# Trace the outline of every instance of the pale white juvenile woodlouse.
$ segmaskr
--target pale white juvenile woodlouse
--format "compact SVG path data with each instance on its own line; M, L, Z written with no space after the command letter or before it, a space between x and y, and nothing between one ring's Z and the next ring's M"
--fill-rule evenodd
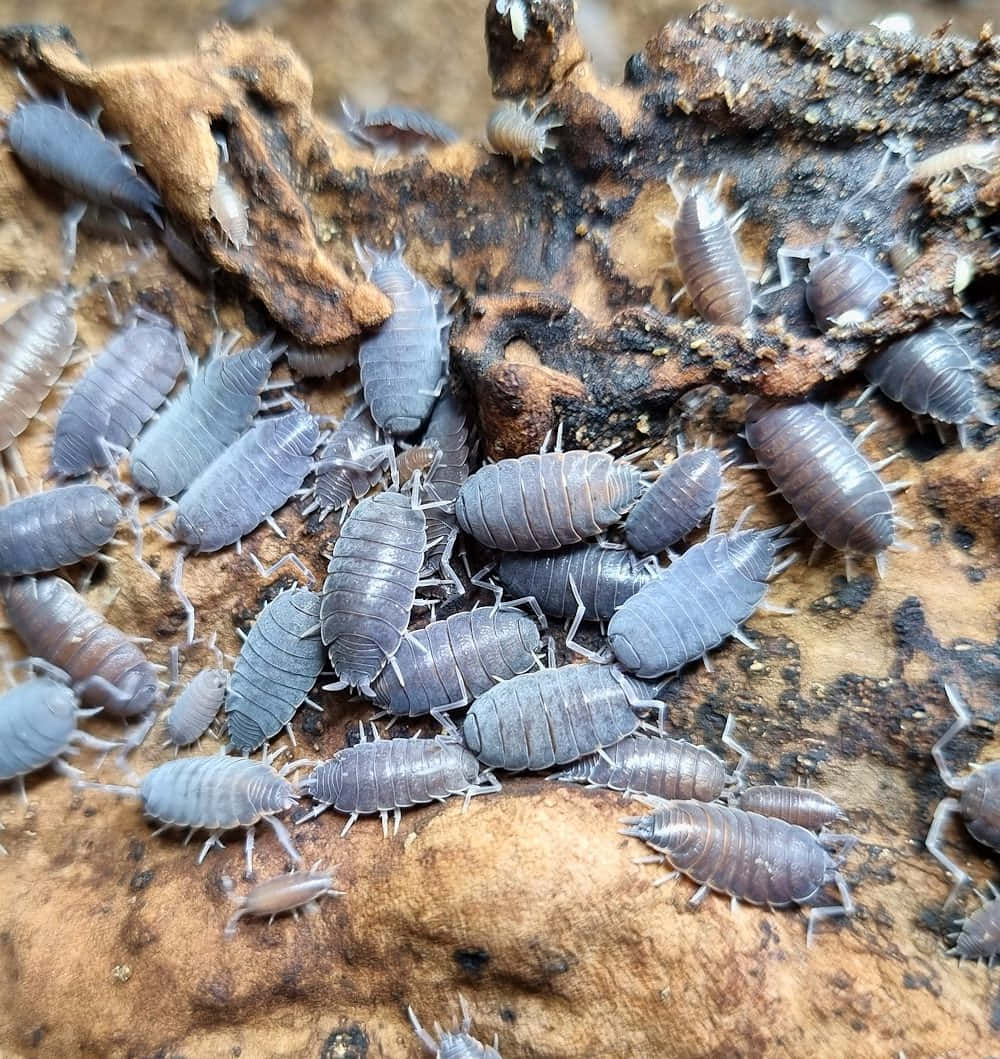
M942 181L956 171L960 172L968 179L971 170L989 170L993 164L1000 160L1000 137L985 141L977 141L960 144L942 150L910 164L907 181L911 184L930 184Z
M346 892L335 889L332 872L318 871L318 863L310 870L295 870L263 881L254 886L246 895L238 896L231 892L231 880L224 879L230 900L238 906L223 930L224 937L232 937L236 935L238 921L245 916L268 917L268 924L273 923L276 916L290 911L297 921L299 907L307 914L315 914L318 910L318 900L324 896L342 896Z
M208 730L221 708L229 680L229 672L221 667L222 655L216 648L218 665L201 670L192 679L178 697L166 716L165 725L168 738L164 746L184 747L196 742Z
M228 178L223 163L228 163L228 147L223 137L217 137L221 159L210 195L209 205L211 213L226 239L237 251L251 244L250 234L249 207L242 195Z
M497 14L508 17L512 35L519 41L525 41L529 19L527 0L496 0L496 10Z
M718 804L643 798L654 811L644 816L628 818L622 834L640 838L662 855L643 859L644 863L667 860L674 870L667 879L681 872L701 885L689 903L697 907L711 889L727 894L734 899L775 908L812 905L808 914L807 945L811 945L814 927L818 921L835 916L851 916L854 906L848 887L840 871L840 859L831 856L831 849L841 850L855 842L850 836L831 835L815 836L808 830L776 819ZM836 885L841 904L815 907L829 883Z
M526 103L516 103L507 101L501 104L489 118L486 129L487 138L494 153L509 155L516 162L535 160L541 163L545 150L553 149L556 145L549 140L549 132L563 123L552 115L539 121L540 112L549 104L543 103L533 109Z
M446 1031L435 1021L433 1028L435 1037L422 1027L411 1006L407 1008L408 1015L415 1032L422 1043L438 1059L502 1059L498 1050L498 1039L495 1034L493 1046L484 1045L471 1036L472 1017L464 998L460 993L458 999L463 1021L455 1032Z

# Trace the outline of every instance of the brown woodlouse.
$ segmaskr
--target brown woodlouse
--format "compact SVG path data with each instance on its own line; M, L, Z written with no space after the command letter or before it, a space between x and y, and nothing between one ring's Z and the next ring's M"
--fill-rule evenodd
M535 160L541 163L545 150L554 148L548 137L549 131L562 125L560 120L552 116L539 120L541 112L547 104L543 103L533 109L525 103L505 102L493 112L486 126L487 139L494 153L509 155L515 162Z
M945 854L941 847L941 835L946 822L953 815L960 815L973 838L995 850L1000 851L1000 760L979 767L963 779L957 778L944 757L944 748L971 723L971 714L966 704L956 690L946 684L943 688L957 718L931 749L942 780L948 788L958 793L959 798L949 797L942 800L937 807L925 843L928 850L956 880L943 907L947 908L952 904L962 887L971 881L969 875Z
M675 870L667 878L683 873L701 885L688 903L698 906L711 889L729 895L734 899L775 908L812 905L808 914L807 945L811 945L815 923L828 917L852 915L854 902L839 868L841 859L832 857L830 848L842 851L855 840L848 836L828 835L817 837L803 828L775 819L718 804L643 798L655 811L642 817L627 818L623 834L641 839L661 853L659 857L643 858L643 862L667 861ZM829 883L836 885L841 904L814 906Z
M245 916L268 917L269 924L280 914L288 912L297 920L299 907L307 914L315 914L318 910L318 900L324 896L343 896L345 892L335 890L332 872L319 871L318 863L310 870L295 870L263 881L254 886L246 895L236 895L231 892L232 882L226 877L222 880L230 900L238 906L223 930L224 937L235 937L239 920Z
M820 792L807 788L774 784L775 785L749 786L740 791L735 801L739 809L761 815L780 819L811 831L821 831L833 822L847 820L847 814L834 802Z

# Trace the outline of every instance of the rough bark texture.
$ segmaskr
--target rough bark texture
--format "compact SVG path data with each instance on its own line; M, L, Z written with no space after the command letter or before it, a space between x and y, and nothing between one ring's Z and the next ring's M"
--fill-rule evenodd
M388 308L355 266L351 238L383 246L401 231L412 264L458 298L452 360L474 396L487 449L497 457L531 450L560 417L581 445L641 439L663 451L681 428L690 439L729 439L740 428L749 394L820 394L857 427L879 418L869 454L903 451L896 475L913 483L899 501L917 551L893 556L886 580L842 578L842 559L827 552L782 574L772 596L800 613L751 621L757 651L732 642L715 655L713 672L691 667L667 687L671 730L716 748L727 713L754 754L754 781L808 779L846 807L859 842L846 867L859 909L850 925L824 931L808 951L801 914L738 908L717 897L690 911L686 881L651 888L657 869L631 863L646 850L616 832L631 809L616 795L512 777L501 796L407 812L399 838L383 842L377 822L361 821L343 842L333 813L295 832L305 859L333 865L345 898L329 899L311 920L243 921L233 942L220 932L231 910L220 881L242 871L240 837L198 867L175 835L152 839L136 805L91 793L73 795L64 779L44 773L30 779L28 811L11 796L0 808L9 857L0 860L0 1047L21 1055L402 1057L421 1055L404 1010L454 1026L458 991L469 997L482 1040L497 1032L504 1059L609 1056L979 1056L994 1052L995 996L987 972L945 956L947 879L921 847L941 786L928 751L950 719L940 684L951 680L967 693L978 721L951 749L955 763L990 758L1000 671L996 430L977 429L966 451L919 436L910 416L878 399L852 409L860 384L849 374L873 345L961 305L953 291L956 257L969 258L978 275L961 300L977 313L987 383L998 383L995 214L1000 184L987 174L926 195L899 187L902 163L846 218L843 239L880 250L916 232L921 251L875 319L855 330L819 337L807 319L799 285L772 296L745 329L717 328L686 317L660 215L674 209L668 181L724 178L723 200L751 206L739 240L752 271L772 262L777 246L821 244L842 201L872 177L886 136L912 136L921 152L998 134L1000 42L818 33L790 20L753 22L714 5L668 27L628 64L625 84L609 88L594 78L572 24L571 3L531 0L529 37L519 45L490 3L486 39L496 95L545 97L564 122L543 165L516 165L468 142L378 164L312 115L310 75L288 47L266 34L211 33L195 55L90 67L64 31L25 27L0 32L0 51L45 89L64 85L77 105L103 104L105 128L126 134L173 217L217 267L220 321L262 332L278 324L300 339L331 344L378 322ZM19 295L59 280L59 198L0 156L0 268ZM203 632L216 627L224 650L285 581L262 585L248 559L230 553L190 561L185 579ZM148 651L157 662L180 637L184 618L166 584L153 583L122 550L120 562L88 594L117 625L157 641ZM214 327L207 300L159 250L113 292L172 315L201 349ZM225 131L255 241L240 252L226 246L207 206L219 162L211 131ZM327 757L367 712L341 695L321 695L327 713L295 720L302 753ZM754 501L761 525L792 519L757 474L734 469L722 525ZM290 506L277 519L318 577L336 527L313 532ZM83 236L73 281L115 273L128 258L118 244ZM982 888L993 873L992 860L954 826L949 847ZM110 328L97 290L78 309L82 343L97 349ZM347 401L341 383L300 387L313 408L336 413ZM50 430L37 422L21 445L30 470L44 468ZM256 858L260 878L285 870L284 855L263 828ZM267 563L289 548L264 528L245 543ZM168 572L174 554L150 536L146 558ZM163 758L154 737L136 758L140 774ZM0 94L5 109L21 93L8 66ZM192 649L186 676L209 659Z

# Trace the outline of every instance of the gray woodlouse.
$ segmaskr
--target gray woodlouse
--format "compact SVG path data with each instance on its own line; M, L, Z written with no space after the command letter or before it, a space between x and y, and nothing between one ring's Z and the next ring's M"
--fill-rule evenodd
M722 464L718 454L713 448L693 449L681 455L667 466L628 514L623 528L630 547L639 555L644 556L662 552L685 537L702 523L715 506L722 484Z
M243 350L226 355L236 337L232 336L227 347L219 338L208 362L195 376L188 387L170 401L157 420L142 434L131 455L130 470L134 482L152 494L166 498L174 496L190 485L207 467L242 436L260 408L260 394L266 383L274 361L284 349L273 346L270 336Z
M553 116L539 120L540 113L548 103L543 103L533 109L526 103L516 103L507 101L501 104L488 119L486 130L489 145L495 153L508 155L516 162L535 160L541 163L544 151L556 147L549 139L549 131L562 125L561 121Z
M393 313L375 334L361 342L359 352L360 375L365 398L375 422L390 435L406 438L420 430L428 418L443 385L448 361L448 352L445 334L451 320L443 311L439 294L410 270L402 256L400 242L394 251L383 254L357 246L358 256L365 265L366 277L392 301Z
M659 701L642 699L629 679L611 666L585 663L524 674L492 687L473 703L462 725L465 744L487 765L513 771L545 769L558 764L565 764L609 746L635 731L639 722L633 710L660 708Z
M941 847L941 837L945 824L951 816L960 815L968 832L979 842L1000 852L1000 761L994 761L978 767L969 775L961 779L957 778L944 757L945 747L971 723L971 715L966 704L954 688L945 684L944 689L948 699L957 716L955 720L932 748L932 754L942 780L948 788L958 793L958 798L946 797L937 806L925 843L928 850L956 880L943 907L948 908L964 885L971 881L967 873L946 855Z
M334 547L322 591L320 616L322 641L326 645L339 682L325 687L333 691L354 685L366 696L373 695L371 683L396 652L407 629L416 596L426 544L425 513L413 504L413 499L396 492L385 492L361 501L344 523Z
M460 527L483 545L505 551L530 552L552 550L596 536L615 523L641 494L642 480L639 471L628 463L614 460L608 453L578 450L527 455L482 467L463 483L456 501L456 516Z
M693 659L702 658L731 636L752 647L738 627L754 613L766 595L768 578L781 570L775 558L783 542L776 538L780 530L741 530L737 527L725 534L717 534L692 547L674 561L661 576L652 580L622 605L609 622L608 637L615 656L624 667L647 679L677 670Z
M98 713L99 709L81 710L75 693L66 683L50 676L38 676L18 685L0 695L0 783L15 779L25 799L24 776L50 765L57 771L67 776L78 776L80 772L62 760L62 755L76 752L75 747L81 745L91 749L108 750L121 745L95 738L77 728L77 719Z
M604 751L604 755L589 755L549 779L571 782L669 799L688 799L711 802L719 798L729 783L739 783L748 754L731 736L732 716L727 721L722 738L723 743L740 754L740 763L731 777L727 772L725 763L710 749L681 740L635 733L627 736Z
M221 668L205 668L195 675L175 701L167 715L165 723L168 739L164 745L184 747L196 742L210 727L222 705L229 679L228 671Z
M449 727L450 723L442 712L464 705L498 683L531 670L536 666L535 652L541 647L538 628L530 618L516 611L496 608L479 608L468 612L460 612L405 635L394 657L395 666L384 669L372 683L375 702L396 715L417 716L430 713Z
M435 406L423 437L423 444L435 448L437 456L429 472L422 495L425 501L454 501L469 475L470 448L468 427L465 412L451 390L444 393ZM424 572L428 574L439 568L450 577L450 553L457 536L457 521L454 512L431 507L427 513L427 531L428 547L425 555Z
M677 213L672 225L673 250L681 280L696 311L705 321L720 325L740 326L749 316L753 307L753 295L733 234L742 222L744 210L729 218L716 197L722 176L714 192L702 189L684 191L671 185L678 204Z
M408 1007L408 1016L416 1034L427 1049L439 1059L502 1059L497 1049L498 1042L495 1036L493 1046L484 1045L471 1036L472 1017L464 998L460 993L458 997L462 1018L460 1028L454 1032L444 1031L436 1021L433 1027L437 1039L421 1026L412 1008Z
M67 290L48 291L25 303L0 324L0 452L6 450L31 422L72 356L77 330L73 310L76 297Z
M289 782L267 762L218 754L210 756L192 756L174 759L157 766L144 776L139 787L77 781L74 786L139 798L146 814L162 824L153 837L172 827L189 828L188 839L197 829L211 832L196 861L200 864L213 846L222 846L219 837L223 832L238 828L247 828L246 851L247 875L252 875L253 826L262 820L273 829L278 840L295 863L302 860L287 830L274 816L291 808L298 798Z
M417 108L394 104L374 109L355 110L346 100L342 100L341 105L348 123L348 132L351 137L375 150L377 154L425 150L430 145L455 143L459 138L455 131L426 111Z
M117 528L126 515L117 499L104 489L94 485L79 484L66 486L22 497L0 508L0 575L13 576L51 571L74 563L96 554L113 539Z
M826 331L832 326L843 326L864 321L872 317L882 295L894 285L894 277L860 252L838 250L828 254L815 264L811 264L806 284L806 301L820 330Z
M55 430L49 476L76 477L117 462L166 398L185 364L187 348L182 335L166 319L140 310L128 325L109 340L101 354L74 387L61 409Z
M307 697L325 664L326 653L319 635L320 596L306 589L290 589L281 593L264 607L244 641L230 678L225 704L230 745L246 753L255 750L286 726Z
M983 902L982 906L971 914L961 920L959 932L950 936L955 940L954 947L948 950L948 955L955 955L961 960L968 959L978 962L983 959L990 968L1000 955L1000 903L997 899L1000 895L993 883L988 883L992 899L981 898Z
M394 813L394 834L398 833L402 809L455 795L471 796L499 791L500 783L487 771L482 771L479 761L462 744L440 736L433 739L382 739L372 725L372 740L366 740L362 724L360 743L340 750L330 759L318 765L299 786L319 804L304 819L315 817L330 807L350 817L340 835L346 835L360 815L379 813L384 835L388 836L388 814Z
M127 718L146 712L161 700L156 672L140 650L125 634L87 606L83 599L60 577L19 578L0 586L0 591L10 624L31 655L42 658L67 673L81 699L88 704L101 706L111 715Z
M357 361L357 350L355 344L350 342L323 347L307 347L300 344L291 342L286 345L285 353L289 367L297 376L309 378L329 378L345 370Z
M18 102L7 124L7 137L13 151L22 164L80 197L99 206L113 206L127 213L146 215L160 227L162 222L158 211L162 205L159 195L148 182L137 174L134 167L118 146L93 125L65 106L41 101Z
M848 819L842 808L820 792L807 788L773 784L747 787L738 793L737 805L742 810L780 819L811 831L821 831L832 823Z
M343 511L343 518L347 517L347 508L351 500L363 498L382 476L386 465L393 453L392 445L379 443L379 430L366 406L356 404L349 409L344 420L323 445L318 455L318 463L312 487L314 499L301 511L305 516L318 509L321 522L332 512Z
M318 871L318 863L310 870L295 870L263 881L252 888L246 895L238 896L229 893L230 900L238 906L223 930L224 937L235 936L238 921L245 916L268 917L269 924L280 914L290 912L298 919L298 909L303 908L307 915L318 911L318 900L324 896L342 896L344 891L335 890L332 872Z
M173 535L196 552L215 552L241 540L285 504L299 488L312 466L312 455L318 443L319 428L314 417L307 412L297 410L277 417L260 420L207 467L187 489L177 504Z
M761 401L751 407L746 420L746 439L768 476L802 522L822 541L844 552L874 556L880 576L885 570L885 550L895 543L895 518L891 493L905 487L908 483L884 484L876 473L894 457L872 465L857 448L875 423L852 440L842 425L828 416L824 409L810 403L770 405Z
M872 385L862 398L878 387L892 400L901 404L916 415L928 415L939 422L955 424L963 448L967 442L969 421L996 423L995 417L988 412L978 385L980 366L955 333L941 325L934 325L890 344L865 360L862 368Z
M837 886L841 904L809 908L806 945L811 945L815 923L828 917L852 915L854 902L829 847L841 849L853 841L849 837L836 835L815 836L809 831L778 819L719 805L690 800L667 802L651 799L646 803L655 806L653 813L624 820L629 825L622 833L643 840L663 856L649 860L666 860L673 868L701 885L689 902L696 907L711 889L736 899L773 908L814 905L829 882Z

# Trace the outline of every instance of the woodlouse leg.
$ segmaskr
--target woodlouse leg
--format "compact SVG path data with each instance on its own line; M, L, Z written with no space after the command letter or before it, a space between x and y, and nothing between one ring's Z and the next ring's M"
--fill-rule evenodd
M927 851L956 879L943 907L946 911L953 903L961 889L971 881L970 876L945 854L940 843L941 835L946 821L949 817L960 813L959 802L953 798L946 798L940 802L935 812L925 843Z
M62 236L64 259L64 268L67 275L68 275L76 256L77 244L77 232L78 226L87 208L87 203L79 202L72 205L62 217Z
M303 858L295 846L293 841L289 832L282 822L273 816L265 816L263 819L273 830L279 842L288 854L294 864L300 864Z
M428 1050L436 1055L438 1054L438 1043L420 1024L412 1008L408 1006L407 1011L410 1020L415 1032L420 1040Z
M708 884L702 884L688 901L689 905L696 908L700 906L711 889Z
M808 949L812 944L815 924L824 919L841 916L850 917L854 910L854 904L846 882L840 872L836 872L832 878L837 887L841 902L839 905L823 906L810 909L807 919L807 932L806 943Z
M276 562L265 568L257 556L248 551L251 561L263 579L270 576L287 563L295 567L307 579L307 583L314 584L316 580L315 576L305 565L295 552L289 552L279 558Z
M219 837L222 832L214 831L203 845L196 862L199 866L204 860L209 850L216 846L219 848L225 848ZM185 840L186 845L194 829L192 829Z
M972 716L968 706L953 686L945 684L943 688L950 704L956 715L956 719L934 745L931 752L942 780L951 790L962 791L969 780L957 778L944 757L944 749L957 735L971 724Z
M244 877L247 881L253 878L253 857L255 828L252 826L247 829L245 841L245 865Z
M721 740L724 745L738 754L739 758L738 764L732 775L738 786L743 784L743 774L751 759L750 752L735 740L731 732L735 725L733 716L729 713L722 735Z
M187 551L183 550L178 553L171 583L171 587L184 609L187 617L187 645L194 643L195 623L195 608L185 593L183 587L183 566Z

